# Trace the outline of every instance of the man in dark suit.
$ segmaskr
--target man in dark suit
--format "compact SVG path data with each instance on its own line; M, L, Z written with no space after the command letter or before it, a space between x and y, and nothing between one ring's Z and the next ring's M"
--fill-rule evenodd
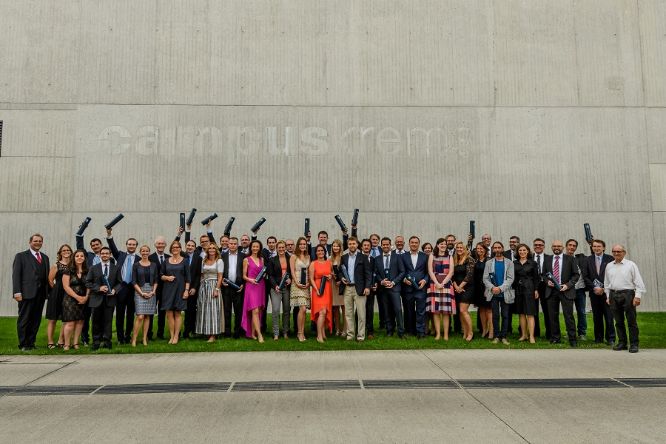
M326 254L324 258L330 258L332 245L328 243L328 233L325 231L320 231L318 234L318 245L324 245ZM311 260L316 260L316 249L317 245L313 245L315 246L310 246L310 253ZM308 234L307 240L309 246L310 244L310 238Z
M238 238L234 237L230 237L229 242L229 251L221 256L224 265L222 291L225 324L225 337L231 337L231 328L232 310L233 308L234 320L233 338L237 339L241 337L241 325L243 302L244 297L243 262L245 255L239 251ZM241 288L236 289L226 281L232 282Z
M116 297L122 285L122 277L120 272L120 268L111 262L111 251L108 247L103 247L100 252L101 262L90 269L86 277L86 287L91 290L89 304L91 311L93 337L92 350L96 350L102 347L112 349L112 324L113 314L116 303Z
M342 282L345 308L345 314L347 325L346 339L349 341L356 339L359 341L365 341L366 321L366 299L369 295L372 284L372 274L371 265L367 256L366 256L358 250L358 239L353 236L348 239L348 253L342 255L340 269L346 271L346 275L349 279L345 278L345 273L341 271L343 276L341 280ZM358 330L357 327L356 318L358 318Z
M613 321L613 316L609 306L606 302L606 296L603 285L605 276L606 265L614 260L612 256L605 253L605 242L596 238L592 243L592 248L593 254L587 257L583 264L582 271L584 282L589 294L593 316L594 333L595 343L603 343L604 339L608 345L614 345L616 336Z
M196 242L192 240L188 240L185 249L185 258L188 262L190 270L190 286L185 315L183 338L186 339L195 332L197 311L198 291L201 281L201 277L202 259L201 255L197 253L197 247Z
M136 253L138 242L135 238L129 238L126 242L126 252L119 251L112 236L112 229L107 227L107 242L113 257L120 268L121 278L121 286L116 297L116 333L119 344L130 344L133 327L135 310L134 303L134 291L132 280L132 268L134 263L142 260Z
M377 300L379 319L379 328L384 329L386 325L384 303L383 299L377 297L377 285L378 281L373 281L373 287L371 290L371 295L367 298L368 308L371 313L367 313L367 315L372 314L372 317L366 316L366 324L368 327L368 336L369 340L374 334L374 328L371 332L370 327L373 327L374 317L374 307L375 299ZM362 252L368 256L373 265L373 273L377 274L374 269L374 258L381 255L380 236L375 233L370 235L369 240L371 245L369 250L367 253L364 246L364 241L361 242L361 246Z
M271 235L267 238L266 243L266 247L262 248L261 254L264 260L264 264L266 265L268 271L268 265L271 259L277 255L276 244L277 246L277 238ZM265 302L263 310L263 314L260 322L261 326L261 330L263 333L267 333L267 313L268 301L270 298L270 286L265 284Z
M544 253L545 245L545 241L541 238L535 238L533 241L533 253L532 258L537 264L539 275L539 282L537 286L537 291L540 298L534 301L536 305L535 326L534 333L535 337L539 337L541 333L538 313L540 304L543 313L545 332L545 337L550 339L551 335L547 301L545 297L546 283L542 276L543 267L546 262L551 260L549 255Z
M154 241L155 251L149 256L149 260L157 265L159 271L163 262L171 256L165 252L166 246L166 239L162 236L158 236ZM156 293L156 297L158 312L158 322L156 335L158 339L164 339L165 317L166 314L164 310L161 310L161 305L163 285L163 281L159 278ZM151 316L149 326L148 337L152 340L153 326L153 316Z
M86 262L89 270L92 266L101 262L100 251L103 246L102 241L98 238L93 238L89 243L91 251L86 251ZM88 345L90 342L89 327L91 311L87 303L84 309L84 323L81 336L81 340L84 345ZM77 249L85 250L84 236L82 235L76 234L75 239Z
M554 240L551 246L553 254L550 259L544 263L542 276L546 282L545 298L548 304L551 334L550 343L561 343L561 336L559 319L560 303L563 311L568 337L571 347L577 347L576 327L573 312L573 307L575 296L575 284L580 276L573 256L563 254L564 244L559 240ZM560 285L559 291L555 285ZM552 275L551 279L547 275Z
M48 256L40 252L43 244L43 237L39 234L34 234L30 237L28 250L16 254L13 264L12 276L13 292L13 297L18 303L17 333L19 342L19 348L23 351L28 351L34 349L37 335L41 321L43 307L49 290L48 277L50 265Z
M379 281L378 292L378 297L384 299L386 326L387 336L391 337L395 332L397 325L397 333L400 338L404 338L404 326L400 295L402 281L405 275L405 272L402 259L399 255L391 251L391 238L385 237L381 239L382 254L374 259L375 270L378 270Z
M403 261L403 265L405 270L405 277L403 281L403 305L405 316L405 331L421 339L425 337L426 294L425 288L429 281L429 277L427 269L427 264L428 260L427 255L419 250L420 240L416 235L409 238L409 252L400 256Z
M375 301L377 297L378 277L374 267L375 262L371 255L373 253L371 240L367 239L363 239L361 242L361 251L368 261L371 275L371 283L370 292L366 299L366 311L365 315L366 327L365 337L368 339L374 339L374 309ZM380 319L380 329L381 327L381 322L384 317L383 311L383 305L379 305L378 309L381 314Z

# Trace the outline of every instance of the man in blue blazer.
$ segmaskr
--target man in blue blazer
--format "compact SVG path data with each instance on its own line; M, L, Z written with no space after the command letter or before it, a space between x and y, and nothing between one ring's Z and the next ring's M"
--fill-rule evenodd
M409 252L404 254L400 255L405 271L405 276L403 280L403 303L405 323L405 330L420 339L425 337L426 293L426 287L429 281L429 277L427 269L427 264L428 260L427 255L419 250L420 244L420 240L416 235L409 238Z
M404 327L400 293L402 281L405 276L405 270L401 256L391 251L391 238L385 237L381 239L382 254L374 258L379 284L378 287L378 297L384 300L387 336L393 336L397 327L397 333L400 338L404 338Z

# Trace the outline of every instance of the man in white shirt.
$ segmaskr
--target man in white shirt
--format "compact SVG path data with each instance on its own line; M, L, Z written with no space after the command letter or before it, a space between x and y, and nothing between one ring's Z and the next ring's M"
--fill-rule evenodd
M646 293L646 289L639 271L635 263L625 258L626 250L624 246L617 244L612 247L612 253L614 260L606 266L604 281L604 290L606 294L606 299L615 318L617 342L613 349L617 351L627 349L627 337L624 322L626 316L629 333L629 353L638 353L639 333L636 318L636 307L640 305L642 296Z

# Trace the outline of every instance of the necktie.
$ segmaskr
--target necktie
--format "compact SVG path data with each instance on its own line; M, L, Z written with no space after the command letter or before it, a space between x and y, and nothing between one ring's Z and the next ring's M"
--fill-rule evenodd
M537 260L538 270L540 274L542 271L541 263L541 259L540 255L537 255Z
M103 272L105 277L108 277L108 264L105 264L104 267L104 272Z
M159 257L160 264L162 264L164 261L164 257L165 256L161 255Z
M129 254L128 254L124 264L123 277L124 282L129 284L132 280L132 271L133 259L133 255Z
M189 260L188 265L192 266L191 265L192 260L192 256L191 254L188 256Z
M41 255L39 252L36 252L36 258L37 262L41 265L42 264L42 260Z
M600 274L601 260L601 256L597 256L596 266L596 270L598 275Z
M553 274L555 278L555 280L559 285L560 281L560 260L559 255L556 255L554 259Z
M384 260L385 269L389 269L389 256L387 255L385 255L385 262Z

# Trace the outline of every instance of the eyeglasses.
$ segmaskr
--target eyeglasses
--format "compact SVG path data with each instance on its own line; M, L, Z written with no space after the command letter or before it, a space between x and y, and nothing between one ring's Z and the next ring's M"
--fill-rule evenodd
M623 251L615 250L611 252L614 254L620 254L625 252Z

